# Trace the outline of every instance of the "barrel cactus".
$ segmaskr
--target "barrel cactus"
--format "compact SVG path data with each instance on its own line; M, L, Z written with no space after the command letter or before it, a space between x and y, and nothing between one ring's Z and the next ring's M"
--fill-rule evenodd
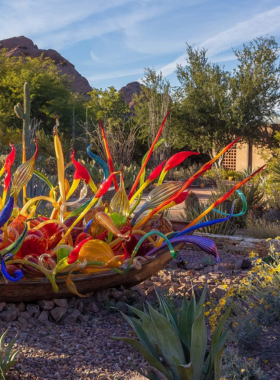
M219 380L221 376L221 361L228 330L223 331L226 320L229 313L230 309L222 317L213 334L209 350L207 352L207 331L206 327L204 305L207 289L205 286L198 304L193 293L190 303L184 295L182 306L178 313L175 313L170 304L166 299L158 290L156 291L160 307L159 311L155 310L149 303L143 312L131 306L128 306L135 317L128 316L122 313L123 316L137 335L138 339L127 337L113 337L113 339L123 341L135 347L144 357L149 364L144 375L138 368L138 372L151 380Z

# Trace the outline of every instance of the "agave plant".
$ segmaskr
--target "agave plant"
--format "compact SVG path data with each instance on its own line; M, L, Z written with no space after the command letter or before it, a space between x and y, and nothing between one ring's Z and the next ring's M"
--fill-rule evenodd
M143 312L131 306L128 306L135 316L134 318L121 313L126 320L133 329L138 339L126 337L113 337L112 339L123 341L135 347L144 357L149 364L146 368L145 374L140 370L136 368L139 373L151 380L219 380L221 376L221 361L228 330L223 331L230 309L227 310L217 326L213 334L209 350L207 352L207 332L205 318L204 305L207 289L205 285L198 304L193 293L190 303L184 295L181 309L177 312L175 312L165 297L156 289L156 293L159 301L159 311L155 310L148 302L147 307Z
M18 354L18 350L13 350L13 347L15 343L17 336L14 337L10 342L4 352L4 344L6 335L8 331L6 330L3 334L0 339L0 380L4 380L6 379L6 375L10 368L17 362L16 358Z

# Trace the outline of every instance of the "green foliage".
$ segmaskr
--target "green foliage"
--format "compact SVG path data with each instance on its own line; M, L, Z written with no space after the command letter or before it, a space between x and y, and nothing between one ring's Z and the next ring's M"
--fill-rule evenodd
M17 117L23 120L22 136L23 136L24 143L25 145L27 141L27 145L29 148L30 144L29 128L30 126L30 93L29 84L26 82L24 85L24 108L22 108L22 106L19 102L18 104L14 106L14 110Z
M240 217L234 218L232 219L236 227L241 228L246 227L247 223L248 211L256 209L263 208L265 205L264 191L262 189L258 180L252 180L243 185L240 189L243 193L247 201L248 210L246 214ZM210 205L211 204L228 192L234 185L227 184L223 181L217 180L217 188L212 194L208 201ZM233 201L236 200L235 205L234 213L239 213L242 209L242 201L235 192L228 199L224 204L227 205L227 212L230 212L230 208Z
M5 338L7 334L8 330L7 332L6 330L0 338L0 380L5 380L6 378L7 373L13 365L17 362L16 358L18 354L18 350L13 350L13 347L16 341L17 336L13 338L8 345L4 351L4 348Z
M147 141L150 147L165 116L171 105L171 89L169 81L163 78L162 74L157 74L155 70L147 68L144 71L143 85L141 87L141 93L133 96L134 110L134 118L136 123L141 126L140 133L140 139L143 141ZM164 159L169 157L170 153L170 147L173 146L175 130L171 128L169 120L167 120L161 136L166 139L168 147L164 147L162 146L153 153L153 163L157 164Z
M224 364L223 367L224 375L223 379L230 380L264 380L269 378L269 375L263 372L260 367L257 360L250 358L250 360L246 360L246 358L242 357L236 349L230 348L225 348L223 360Z
M159 311L153 309L149 303L144 312L130 306L129 307L136 317L129 317L121 313L132 328L139 339L115 337L113 339L124 341L137 349L144 357L149 364L147 371L146 377L152 380L204 380L212 378L220 379L221 373L221 360L225 342L227 337L227 331L222 332L230 310L225 313L213 334L211 344L207 353L207 334L204 311L204 304L207 290L206 284L198 304L193 293L190 303L185 296L179 313L175 313L171 306L164 296L156 289L159 305Z
M268 221L267 219L263 218L253 218L249 219L248 217L248 221L247 226L245 231L245 235L249 237L260 239L266 239L271 238L273 239L279 236L280 230L280 226L279 221Z
M120 92L119 92L112 86L107 89L103 90L94 88L90 93L91 99L87 104L88 110L88 115L93 121L95 124L100 119L104 121L105 119L109 126L111 128L122 120L127 117L130 111L128 105L124 100Z
M176 131L175 138L175 146L181 148L186 145L194 149L200 149L212 155L233 140L235 136L241 136L246 141L264 146L269 143L271 147L275 144L275 140L266 138L270 136L265 126L276 115L280 97L280 80L279 76L280 68L278 60L279 54L279 48L273 36L256 39L241 49L234 52L238 61L238 68L229 73L223 67L208 61L206 49L195 49L187 44L187 66L178 66L177 73L180 85L174 97L174 104L172 117L173 127Z
M42 57L33 58L24 56L12 57L7 57L5 49L1 49L0 56L0 130L4 135L6 129L13 126L23 128L13 111L15 105L23 102L22 89L26 81L29 83L31 96L30 113L32 118L42 121L45 130L51 132L54 124L54 118L57 113L60 117L60 130L67 130L72 124L72 115L73 105L75 108L75 114L78 119L85 117L85 111L84 104L86 99L82 96L77 94L73 94L71 90L71 84L72 78L65 75L61 75L59 68L51 59ZM19 115L21 114L20 107L16 106Z
M202 213L209 207L211 203L200 203L197 201L193 202L189 202L187 197L185 203L184 212L180 214L181 219L188 221L192 221ZM199 232L211 234L226 235L233 235L236 230L236 228L234 224L233 219L230 219L225 222L216 224L201 228L202 229L196 230ZM222 216L214 211L212 211L203 218L203 222L220 218ZM223 204L218 207L219 211L228 212L228 207Z

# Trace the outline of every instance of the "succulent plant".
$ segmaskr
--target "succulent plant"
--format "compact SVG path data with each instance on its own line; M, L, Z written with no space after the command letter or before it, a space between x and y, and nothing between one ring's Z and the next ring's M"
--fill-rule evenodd
M23 121L23 128L22 132L23 136L23 142L25 146L27 140L27 148L31 147L30 146L30 138L29 134L30 120L30 93L29 84L26 82L24 85L24 109L20 103L19 103L14 107L14 111L18 118L22 119Z
M16 362L16 358L18 354L18 350L13 350L13 347L15 343L17 337L13 338L8 345L4 351L4 343L7 332L6 330L0 338L0 380L4 380L6 379L6 375L9 370Z
M190 303L184 295L182 306L179 312L175 312L164 296L156 289L160 311L155 310L149 303L143 312L131 306L127 306L136 317L130 317L121 312L122 315L133 329L138 339L127 337L113 337L112 339L123 341L135 347L144 357L149 364L146 368L146 375L138 369L136 370L150 380L219 380L221 376L221 361L228 330L223 331L230 309L228 309L221 319L213 334L209 350L207 353L207 332L205 318L204 305L207 289L206 284L202 293L198 304L193 293Z

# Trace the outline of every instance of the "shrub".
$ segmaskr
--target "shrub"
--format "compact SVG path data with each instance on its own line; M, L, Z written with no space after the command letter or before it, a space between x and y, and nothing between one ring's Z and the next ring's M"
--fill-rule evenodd
M247 201L247 211L258 209L263 209L265 206L264 191L261 189L258 181L252 181L243 185L240 189L243 193ZM232 188L232 185L225 184L223 181L217 181L217 190L213 192L208 202L211 204L222 196ZM227 212L230 212L231 205L234 200L236 200L235 205L234 213L239 213L242 209L242 201L238 195L235 193L228 198L227 203L224 202L227 208ZM247 217L248 213L245 213L242 217L231 218L236 228L242 228L246 227L247 223Z
M184 212L180 214L181 219L188 221L192 221L197 217L211 205L208 203L200 203L197 201L190 203L187 196L184 209ZM196 231L204 233L223 235L233 235L236 230L233 220L231 219L224 222L209 226L201 228ZM214 211L212 211L203 218L203 222L215 219L223 217ZM219 206L219 211L227 212L228 210L227 205L223 204Z
M248 360L238 354L240 353L235 349L230 348L226 348L224 352L223 363L223 373L224 377L220 379L223 380L263 380L268 379L268 375L263 372L258 364L258 361L254 359Z
M248 219L247 227L245 231L246 236L254 238L264 239L271 238L273 239L279 235L280 227L280 226L279 222L269 221L264 218L260 218L262 219Z
M276 251L274 246L271 244L269 255L261 260L253 251L250 255L252 262L252 269L247 276L242 279L237 287L230 287L224 286L228 291L219 301L216 305L212 304L209 319L212 328L215 328L217 321L217 316L226 309L228 303L233 301L233 306L231 318L229 319L234 333L233 336L237 342L239 348L243 350L247 353L252 347L256 348L256 343L262 334L266 334L267 326L272 326L277 331L280 325L280 253ZM268 339L273 344L269 336Z
M144 357L149 364L146 368L147 374L142 373L139 369L137 369L141 374L152 380L205 380L211 378L215 375L215 379L220 379L221 373L221 363L224 346L227 336L227 330L222 332L230 310L229 308L222 317L212 337L209 351L207 353L207 331L205 321L205 314L204 305L207 289L206 284L198 304L193 293L190 303L184 295L182 306L179 312L175 313L170 304L162 294L156 289L160 309L159 313L148 304L144 312L130 306L128 307L135 315L135 317L129 317L122 313L123 316L133 329L138 339L118 337L114 337L113 339L124 341L137 349Z

